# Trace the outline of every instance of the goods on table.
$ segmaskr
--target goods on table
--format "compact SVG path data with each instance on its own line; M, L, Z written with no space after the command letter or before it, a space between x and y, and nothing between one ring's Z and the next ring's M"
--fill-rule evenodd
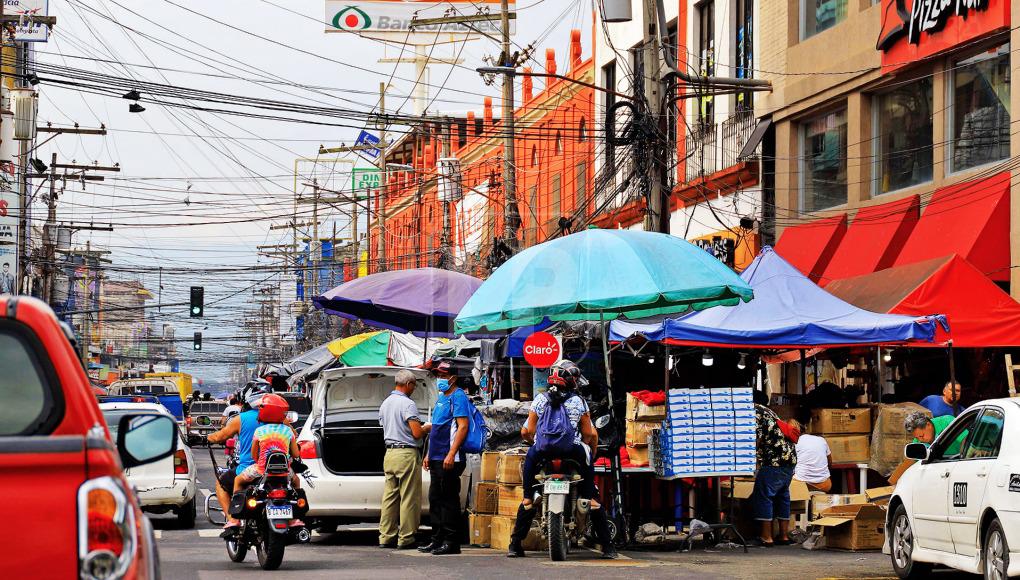
M809 432L813 434L826 435L861 434L867 434L872 432L871 413L871 408L855 408L851 409L813 409Z
M753 475L756 462L756 421L751 387L739 388L693 389L673 389L668 392L668 417L654 442L655 470L661 477L706 477L728 475Z
M473 546L486 547L490 546L492 515L471 513L469 516L469 544Z
M490 482L478 482L475 487L475 491L473 495L473 512L480 514L491 514L496 513L498 502L498 484Z
M869 436L865 435L832 435L824 437L830 448L832 463L837 465L844 464L868 463L870 456L870 445Z
M629 447L646 447L649 443L649 439L654 429L660 429L662 425L662 421L640 421L627 419L626 424L626 445Z
M877 416L872 434L870 453L869 468L888 478L904 460L903 450L905 445L913 441L913 436L905 431L904 424L906 417L913 412L920 411L930 415L930 411L915 403L901 403L892 405L878 405L875 410Z
M823 528L827 548L841 550L860 551L881 549L884 543L886 510L882 507L873 504L837 505L822 512L822 518L810 523Z
M641 395L649 391L640 391L636 393L628 393L626 401L626 408L625 417L627 420L640 421L660 421L666 417L666 407L664 403L654 404L648 404L643 400ZM648 393L652 396L643 397L652 400L658 401L663 396L659 393Z
M649 447L645 446L646 447L628 447L624 449L629 458L629 465L632 467L646 467L650 464Z

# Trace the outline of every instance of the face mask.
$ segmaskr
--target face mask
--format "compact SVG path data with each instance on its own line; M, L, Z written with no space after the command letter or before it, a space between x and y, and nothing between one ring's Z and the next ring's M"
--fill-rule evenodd
M450 388L450 384L449 379L443 378L439 378L441 379L437 379L436 385L439 392L445 392Z

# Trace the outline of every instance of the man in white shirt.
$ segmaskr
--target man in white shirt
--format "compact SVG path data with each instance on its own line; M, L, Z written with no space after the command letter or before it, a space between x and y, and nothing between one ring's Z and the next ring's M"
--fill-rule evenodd
M831 461L831 453L826 440L822 437L805 433L804 427L796 421L790 421L791 426L799 430L801 434L796 444L797 464L795 468L794 479L806 483L810 489L828 493L832 487L830 471Z

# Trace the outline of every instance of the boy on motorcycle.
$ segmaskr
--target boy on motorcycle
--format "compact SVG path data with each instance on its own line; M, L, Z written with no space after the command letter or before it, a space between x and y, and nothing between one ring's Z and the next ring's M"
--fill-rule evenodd
M571 460L577 464L582 480L579 490L579 497L591 500L590 516L595 534L602 548L602 558L615 559L618 555L612 542L606 512L595 497L593 458L598 443L598 434L592 422L587 404L577 392L578 387L586 383L578 367L570 360L562 360L551 366L548 381L549 389L535 397L526 423L521 432L522 437L530 443L534 443L539 418L553 407L563 406L574 432L574 445L570 452L557 457L547 456L534 445L528 450L523 467L524 498L519 506L507 556L512 558L526 556L521 544L527 535L535 516L533 497L536 484L536 475L542 464L553 459Z

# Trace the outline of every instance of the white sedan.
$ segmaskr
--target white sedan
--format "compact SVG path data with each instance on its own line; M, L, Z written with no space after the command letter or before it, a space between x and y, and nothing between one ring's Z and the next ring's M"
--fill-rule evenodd
M1020 548L1020 398L985 401L969 408L938 436L929 448L917 442L906 447L906 457L919 461L907 470L899 481L889 504L885 552L891 555L893 567L900 578L926 578L935 564L942 565L996 580L1020 575L1020 551L1010 551Z
M165 513L173 510L182 528L194 528L196 513L197 468L191 452L182 435L178 433L179 439L176 452L171 456L153 463L125 470L125 475L131 485L135 488L142 510L151 513ZM154 414L174 417L163 405L152 403L101 403L100 408L105 418L112 437L116 440L119 420L123 415Z

